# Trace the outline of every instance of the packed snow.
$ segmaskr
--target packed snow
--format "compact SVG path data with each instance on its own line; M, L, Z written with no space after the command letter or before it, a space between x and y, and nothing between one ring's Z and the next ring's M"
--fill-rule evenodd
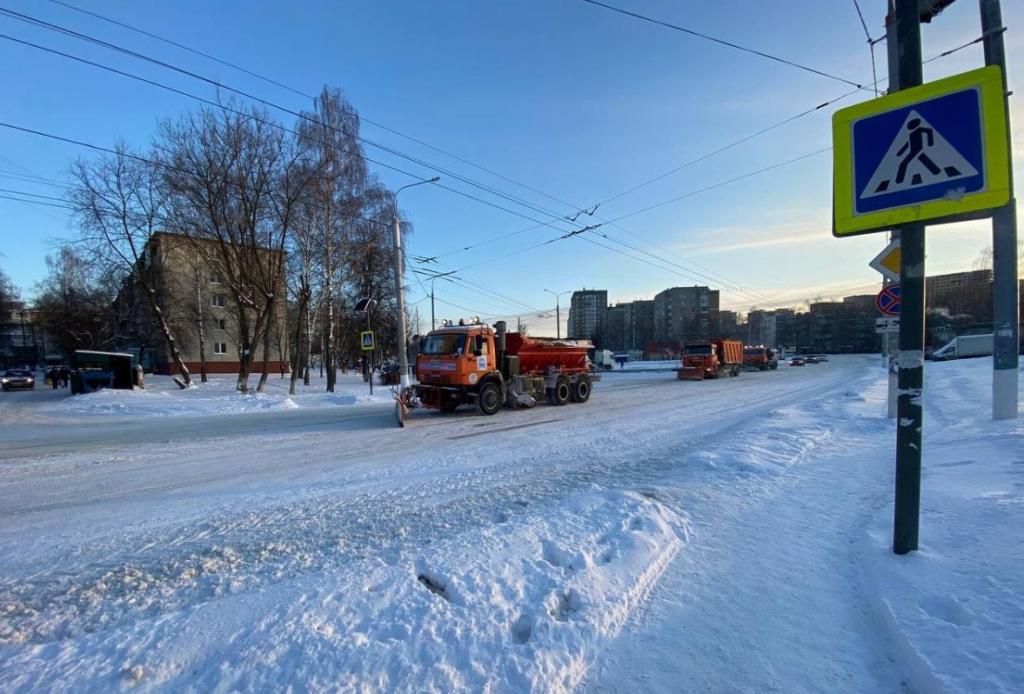
M706 382L678 382L671 372L630 368L607 372L587 404L478 415L469 407L450 415L417 411L405 430L394 427L391 390L345 374L332 395L318 381L290 397L286 379L270 378L266 395L237 395L228 376L182 392L165 379L151 379L146 390L68 397L60 390L2 394L0 412L7 442L0 456L0 685L4 691L149 689L175 691L246 690L565 691L1018 691L1024 679L1024 551L1019 540L1024 511L1024 425L989 420L990 360L928 364L921 552L898 558L890 550L895 421L885 418L885 373L876 357L838 357L829 362Z

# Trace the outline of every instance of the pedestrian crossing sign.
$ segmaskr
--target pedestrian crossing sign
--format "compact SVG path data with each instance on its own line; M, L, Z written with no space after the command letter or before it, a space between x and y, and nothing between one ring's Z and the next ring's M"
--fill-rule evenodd
M373 351L375 348L374 331L363 331L360 333L361 341L361 347L362 351Z
M833 235L843 236L882 231L904 223L922 221L952 221L986 216L986 211L1001 206L1010 200L1008 138L1002 78L999 66L989 66L916 87L837 111L833 116L834 162L834 199Z

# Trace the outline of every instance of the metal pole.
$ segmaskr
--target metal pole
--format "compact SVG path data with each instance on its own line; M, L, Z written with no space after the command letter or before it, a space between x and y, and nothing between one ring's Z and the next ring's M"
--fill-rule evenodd
M897 554L904 554L918 549L923 412L923 374L925 299L925 224L911 223L901 226L901 298L900 305L897 443L893 551ZM901 90L922 84L921 38L918 0L895 0L899 83Z
M993 310L993 419L1013 419L1018 417L1019 310L1018 301L1016 202L1012 197L1007 204L994 211L992 232ZM985 63L999 66L1002 73L1008 135L1008 142L1012 142L1010 130L1006 65L1003 36L1004 31L999 0L979 0ZM1012 152L1008 156L1010 190L1013 191Z
M400 388L404 391L410 387L410 381L408 363L408 351L403 279L404 264L402 254L401 232L398 205L398 194L404 189L415 186L438 181L438 176L428 180L423 180L402 187L396 190L393 196L394 260L394 276L397 301L398 352L400 373Z
M434 278L431 281L431 323L432 331L436 328L435 315L435 307L434 284Z
M366 352L369 381L369 392L371 396L373 393L373 349ZM368 302L366 306L367 330L372 332L370 317L370 308L371 304Z
M560 300L558 295L556 295L556 339L560 339Z
M896 31L897 24L892 0L889 0L885 22L887 45L888 92L894 92L900 89L898 42ZM898 341L892 340L890 334L885 332L885 365L887 372L887 417L892 418L897 417L898 378L897 355ZM891 230L890 241L900 241L900 229ZM883 278L883 287L890 283L888 279Z

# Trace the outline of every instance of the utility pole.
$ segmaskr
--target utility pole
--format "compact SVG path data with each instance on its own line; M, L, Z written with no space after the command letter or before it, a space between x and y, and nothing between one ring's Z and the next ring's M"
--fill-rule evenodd
M431 278L431 327L432 331L436 328L435 313L435 303L434 284L435 278Z
M918 550L924 388L923 383L925 296L925 225L921 221L902 225L899 229L901 245L901 299L900 304L897 442L893 550L897 555ZM896 35L899 89L907 89L921 84L923 75L921 53L919 0L895 0Z
M394 261L394 272L395 288L397 301L398 353L400 372L400 387L403 392L410 387L407 334L403 280L404 264L402 255L401 232L398 205L398 195L402 190L419 185L437 182L441 178L436 176L431 179L419 181L402 187L396 190L393 196Z
M1016 201L1012 197L1004 206L994 210L992 223L993 317L993 419L1015 419L1018 415L1019 320L1016 211ZM1003 37L1004 29L999 0L979 0L985 61L986 65L998 65L1002 73L1004 101L1006 112L1008 142L1012 142L1010 128L1008 97L1008 82ZM1008 157L1009 189L1013 192L1012 151Z

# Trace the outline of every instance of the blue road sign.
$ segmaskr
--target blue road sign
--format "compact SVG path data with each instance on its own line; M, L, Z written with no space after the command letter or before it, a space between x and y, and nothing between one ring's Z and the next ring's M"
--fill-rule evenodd
M834 156L833 207L833 234L840 236L882 231L904 223L926 221L937 223L980 216L1006 203L1010 198L1009 167L1002 75L998 67L990 66L898 92L837 111L833 117Z
M958 196L984 189L984 151L981 122L981 107L978 89L967 89L860 120L853 125L855 197L855 210L859 214L943 198L952 189Z
M882 289L876 297L876 306L882 314L892 316L898 316L900 312L900 286L897 284L891 284Z

